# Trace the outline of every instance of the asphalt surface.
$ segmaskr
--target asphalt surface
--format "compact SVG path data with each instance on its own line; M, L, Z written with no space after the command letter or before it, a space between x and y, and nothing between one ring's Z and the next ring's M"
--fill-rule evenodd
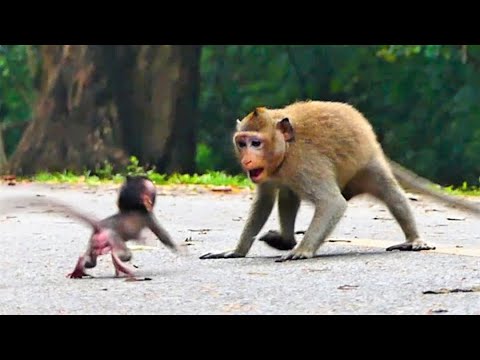
M421 230L428 242L437 246L437 250L424 252L385 252L386 247L404 241L400 229L383 205L366 197L353 199L342 221L324 245L314 259L281 263L274 262L283 253L269 248L261 242L255 242L247 258L223 260L199 260L200 255L232 249L238 240L252 197L251 192L225 193L194 187L175 189L159 187L155 213L176 241L187 244L188 254L182 257L171 253L146 230L144 246L135 248L133 261L138 277L152 279L148 281L128 282L123 278L116 278L109 256L100 257L97 267L88 271L95 277L78 280L65 278L73 269L78 257L85 249L90 232L86 226L70 218L38 208L20 208L12 197L19 195L54 197L76 206L95 216L104 217L115 212L116 187L57 186L29 184L13 186L2 184L0 188L0 225L3 232L0 263L0 314L334 314L480 314L480 222L478 218L419 196L412 203ZM314 210L303 203L297 221L297 230L306 230ZM278 217L275 210L263 231L277 228Z

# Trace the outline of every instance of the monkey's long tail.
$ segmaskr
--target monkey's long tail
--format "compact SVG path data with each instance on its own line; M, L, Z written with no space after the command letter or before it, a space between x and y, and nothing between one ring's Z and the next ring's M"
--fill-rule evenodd
M7 209L2 209L2 212L6 211L13 212L12 205L16 205L17 209L24 207L29 208L32 206L40 206L42 207L53 206L53 210L67 215L71 215L81 221L92 227L95 232L101 231L101 228L99 220L78 210L71 206L59 200L51 198L46 198L23 195L16 195L8 198L2 202L2 208L4 208L5 204L9 204Z
M389 159L392 170L394 174L401 186L408 190L409 188L415 190L420 193L440 200L450 205L453 205L463 210L474 213L480 216L480 207L477 205L463 199L448 195L439 190L434 190L435 184L405 168L399 164Z

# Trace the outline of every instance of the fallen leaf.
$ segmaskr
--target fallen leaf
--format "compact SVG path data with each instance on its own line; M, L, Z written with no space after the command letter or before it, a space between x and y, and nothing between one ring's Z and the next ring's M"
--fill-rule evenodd
M232 192L232 187L228 186L218 186L220 187L215 187L211 188L211 191L216 192Z
M144 278L128 278L124 281L129 282L135 282L146 281L150 281L153 279L146 277Z
M429 314L443 313L447 313L449 311L445 309L431 309L426 313Z
M459 293L465 293L480 292L480 286L474 286L476 287L461 289L459 288L455 289L451 289L443 288L439 290L432 290L421 292L424 294L433 294L437 295L440 294Z
M352 290L357 288L360 286L354 285L343 285L338 287L339 290Z

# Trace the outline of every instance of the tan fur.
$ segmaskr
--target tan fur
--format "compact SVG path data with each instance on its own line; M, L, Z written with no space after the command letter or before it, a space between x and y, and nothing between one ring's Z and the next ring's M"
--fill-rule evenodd
M332 231L345 212L348 200L360 194L367 193L384 202L401 227L406 237L406 242L392 247L386 250L426 250L433 249L421 239L408 201L395 176L426 193L454 205L460 203L429 189L412 175L395 164L393 170L383 152L370 123L358 110L348 104L333 102L308 101L291 104L281 109L258 108L238 122L234 142L238 158L245 171L249 173L259 168L265 169L259 176L254 176L254 181L257 185L257 193L239 242L235 250L216 254L206 254L200 258L221 258L242 257L247 254L256 236L270 215L279 190L279 211L281 232L272 231L259 239L280 250L292 250L279 261L311 258ZM297 245L294 236L294 225L300 199L310 201L315 207L314 217L301 243ZM464 208L480 213L479 209L467 204ZM252 146L259 138L262 142L262 147Z
M381 150L371 126L361 113L349 105L341 103L313 101L307 102L298 102L281 109L275 109L269 110L262 107L257 116L253 113L246 116L237 127L237 131L262 131L274 137L275 122L288 117L296 133L296 141L289 145L288 152L283 167L272 180L286 181L287 185L295 186L296 181L307 168L310 175L312 169L318 169L315 175L322 177L325 169L318 165L319 161L332 164L340 187L344 186L353 176L362 167L376 154L381 154Z

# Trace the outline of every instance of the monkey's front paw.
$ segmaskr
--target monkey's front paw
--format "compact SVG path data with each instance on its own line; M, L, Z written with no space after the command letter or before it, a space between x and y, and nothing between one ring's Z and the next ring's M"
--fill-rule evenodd
M396 250L403 251L415 251L430 250L434 250L437 248L435 247L429 246L428 244L420 240L418 240L411 242L407 242L392 246L387 248L386 251L392 251Z
M224 259L241 258L246 256L235 251L225 251L227 252L217 253L216 254L208 253L206 254L201 256L200 259Z
M314 253L310 251L306 251L298 250L298 249L288 253L288 254L283 256L279 259L274 262L283 262L293 260L304 260L313 258L314 254Z
M265 242L268 245L278 250L291 250L295 247L297 243L296 243L295 239L287 239L282 236L279 232L275 231L270 231L264 235L260 238L257 240Z

